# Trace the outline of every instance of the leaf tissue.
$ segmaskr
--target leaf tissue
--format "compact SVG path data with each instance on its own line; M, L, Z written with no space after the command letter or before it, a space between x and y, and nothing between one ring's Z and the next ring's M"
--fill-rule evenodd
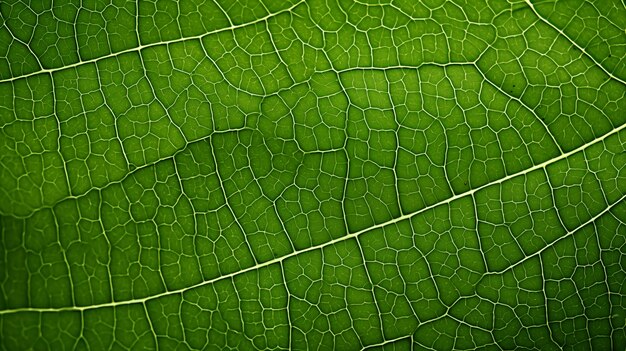
M510 350L625 350L626 344L626 7L621 0L162 0L0 1L0 349L7 350L283 350Z

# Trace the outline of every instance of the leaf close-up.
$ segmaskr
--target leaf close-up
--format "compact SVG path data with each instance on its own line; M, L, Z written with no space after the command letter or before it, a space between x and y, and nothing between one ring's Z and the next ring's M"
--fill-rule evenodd
M469 350L626 350L626 6L623 0L143 0L0 0L0 350Z

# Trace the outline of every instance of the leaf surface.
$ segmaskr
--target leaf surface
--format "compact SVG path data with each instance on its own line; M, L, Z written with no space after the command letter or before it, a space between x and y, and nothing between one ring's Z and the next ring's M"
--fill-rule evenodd
M326 0L164 1L24 2L7 0L0 4L0 349L339 349L343 350L580 349L625 349L626 340L626 9L621 1L368 1Z

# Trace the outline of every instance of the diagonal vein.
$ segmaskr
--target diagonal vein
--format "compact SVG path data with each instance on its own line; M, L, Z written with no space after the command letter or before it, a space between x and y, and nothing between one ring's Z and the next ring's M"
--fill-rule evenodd
M45 73L52 73L92 63L95 63L109 58L113 58L128 53L135 52L139 52L144 49L154 47L173 44L188 41L201 39L207 36L223 32L230 31L249 26L266 21L273 17L277 16L283 13L288 13L294 10L296 7L305 2L305 0L300 0L288 8L267 15L252 21L236 25L233 25L217 29L199 35L184 37L166 41L162 41L135 47L119 51L102 56L87 60L75 62L75 63L55 68L43 69L9 78L4 79L0 79L0 84L14 81Z
M583 145L575 149L527 169L507 176L483 185L479 187L457 194L447 199L425 207L421 209L375 225L330 241L298 251L294 251L286 255L264 262L256 264L241 270L210 279L184 288L164 292L143 298L121 301L115 301L106 303L84 306L72 306L56 308L18 308L14 309L0 310L0 315L28 312L50 312L79 311L135 304L142 304L163 297L175 295L220 281L224 279L228 279L252 271L283 262L288 259L304 253L322 249L333 245L337 243L359 237L362 234L407 220L437 207L471 195L490 186L502 183L513 178L541 169L584 150L593 145L604 142L608 138L626 129L626 124L622 124L610 132ZM619 201L607 207L602 213L605 213L618 203L625 199L622 197Z
M616 76L597 61L594 57L575 41L568 36L565 32L553 24L541 15L536 9L530 0L524 0L530 8L537 17L540 20L545 23L557 32L568 41L575 47L585 56L592 60L597 67L598 67L606 74L611 78L625 85L626 85L626 81Z

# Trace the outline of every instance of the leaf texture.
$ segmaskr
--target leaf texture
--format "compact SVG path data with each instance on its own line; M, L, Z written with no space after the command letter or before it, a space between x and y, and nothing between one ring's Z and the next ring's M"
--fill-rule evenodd
M3 0L0 9L0 348L8 350L192 349L239 350L265 349L350 350L583 349L618 350L626 347L626 7L621 1L310 0L40 1Z

